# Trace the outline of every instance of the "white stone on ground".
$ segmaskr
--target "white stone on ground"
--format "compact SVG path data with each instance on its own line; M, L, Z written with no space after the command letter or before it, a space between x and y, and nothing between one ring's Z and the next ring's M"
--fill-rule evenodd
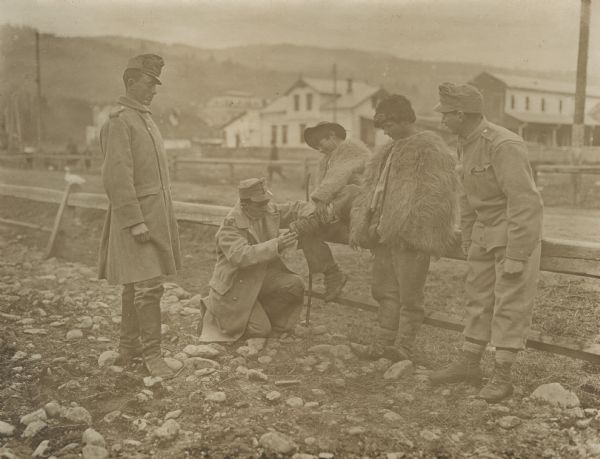
M281 393L277 391L269 391L265 396L267 400L272 401L270 402L276 401L281 398Z
M219 350L212 346L206 345L187 345L183 350L186 354L192 357L213 358L219 356L220 353Z
M167 420L172 419L176 419L180 417L182 413L182 410L180 409L172 411L171 411L166 414L164 419Z
M72 340L81 339L83 336L83 332L79 329L72 329L67 332L66 337L67 340Z
M164 441L169 441L175 439L179 433L180 427L178 423L173 419L168 419L158 428L152 433L154 437Z
M88 428L83 432L82 437L82 443L85 445L94 445L102 447L106 447L106 443L104 437L98 432L92 428Z
M214 392L210 392L205 396L205 400L207 401L219 403L225 402L227 398L225 392L216 391Z
M498 425L504 429L511 429L517 426L522 423L521 419L515 416L504 416L497 420Z
M293 408L298 408L304 406L304 402L300 397L292 396L287 399L285 403L289 406Z
M90 413L83 407L78 406L74 407L66 408L62 414L62 418L63 417L73 423L92 425L92 417Z
M571 408L580 406L580 402L576 394L567 390L559 383L550 383L548 384L544 384L535 389L530 396L532 399L542 401L561 408Z
M109 457L108 451L103 447L95 445L85 445L82 450L82 454L84 459L105 459Z
M38 445L32 455L32 457L36 458L39 457L46 457L46 454L49 447L49 440L45 440L41 442Z
M297 445L293 441L283 434L275 431L271 431L273 432L268 432L262 435L259 440L259 445L264 448L267 452L271 453L282 454L289 454L293 452L297 449Z
M43 409L39 409L35 411L34 411L23 416L22 416L20 420L21 424L28 425L34 421L39 420L45 421L48 419L46 411Z
M113 365L115 361L119 355L116 351L112 350L108 350L106 351L105 351L99 356L98 361L98 366L101 367Z
M47 425L44 421L38 420L37 420L28 424L26 428L22 434L22 438L31 438L38 434L43 429L48 426Z
M408 360L397 362L388 368L384 374L384 379L389 380L396 380L406 376L412 374L414 369L414 366L412 362Z
M0 421L0 436L11 436L14 434L15 428L14 426L10 424L3 421Z

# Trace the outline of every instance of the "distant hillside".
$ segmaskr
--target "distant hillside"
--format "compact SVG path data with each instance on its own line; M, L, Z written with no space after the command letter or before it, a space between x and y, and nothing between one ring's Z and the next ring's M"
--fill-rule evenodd
M292 45L257 45L213 50L178 44L170 45L153 41L122 37L60 37L48 34L41 34L42 91L50 105L66 99L84 104L105 104L114 101L123 91L121 77L123 68L129 57L138 53L153 52L162 55L166 61L164 77L167 84L160 88L153 107L156 114L163 114L176 107L182 114L197 116L199 106L212 97L233 89L251 92L260 97L271 99L277 97L300 75L331 78L333 62L337 64L337 73L340 80L350 77L406 95L412 100L417 113L429 113L437 101L437 85L444 81L467 81L484 69L483 65L440 62L429 62L401 59L388 54L347 49L330 49ZM35 67L34 28L5 25L0 27L0 106L7 95L17 93L26 95L35 94ZM569 74L542 74L543 77L564 79ZM90 121L77 115L76 119L84 126ZM80 136L81 126L77 126L77 136ZM65 118L64 125L73 124Z

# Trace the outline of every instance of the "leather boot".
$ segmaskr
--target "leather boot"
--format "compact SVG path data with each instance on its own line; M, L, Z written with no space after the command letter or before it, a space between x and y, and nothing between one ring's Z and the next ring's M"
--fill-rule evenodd
M480 365L481 354L461 350L456 360L445 367L439 370L432 372L429 377L432 384L441 384L448 383L467 382L476 385L480 384L482 379L482 373Z
M359 358L367 360L377 360L381 358L386 358L390 357L390 350L393 349L395 331L386 329L380 326L378 330L374 331L374 336L369 344L350 343L350 346L353 351Z
M336 264L324 271L324 280L325 288L324 301L327 302L335 300L341 293L343 288L347 281L347 276L343 273L339 267L340 266Z
M122 296L122 312L121 317L119 346L118 351L119 355L113 364L119 366L127 366L133 363L134 359L142 356L143 348L140 339L139 325L134 303L134 289L132 284L128 284L123 287Z
M481 389L477 397L484 400L489 403L497 403L509 397L513 392L514 388L512 384L511 372L512 364L510 363L501 363L495 362L494 372L493 372L492 376L485 386Z
M294 221L289 224L290 230L296 233L300 237L310 235L316 233L320 230L321 226L321 222L316 214L312 214L307 216L301 217Z
M171 369L162 358L161 347L161 322L160 299L164 290L161 284L157 284L146 287L140 286L138 289L136 284L135 304L140 326L141 336L144 348L143 351L143 357L145 366L150 375L160 377L164 379L170 379L174 377L178 374Z

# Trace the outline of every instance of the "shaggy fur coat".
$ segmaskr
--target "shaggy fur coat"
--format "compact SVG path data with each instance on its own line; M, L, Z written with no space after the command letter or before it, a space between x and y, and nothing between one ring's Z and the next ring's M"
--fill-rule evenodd
M455 162L443 140L435 132L423 131L404 139L389 142L373 155L366 168L363 178L362 191L354 202L351 214L350 245L372 248L377 242L394 246L408 247L439 257L454 245L454 228L458 210L458 180L455 170ZM388 153L392 155L387 184L381 207L381 222L379 228L379 242L374 236L373 230L377 225L377 214L373 215L370 206L379 177L384 168Z

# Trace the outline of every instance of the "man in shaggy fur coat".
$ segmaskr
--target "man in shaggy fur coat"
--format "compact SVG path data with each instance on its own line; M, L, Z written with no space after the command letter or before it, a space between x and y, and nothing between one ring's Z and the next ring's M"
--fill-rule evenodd
M372 294L379 304L379 326L372 342L368 346L352 345L356 353L367 358L387 357L397 361L412 358L413 345L418 331L424 319L423 292L431 256L440 256L454 244L454 226L457 213L457 179L454 160L443 140L431 131L417 131L414 124L416 117L408 99L400 95L391 95L376 106L375 125L381 128L392 140L375 153L365 170L363 188L355 201L351 213L350 246L368 248L374 253L372 273Z
M311 201L315 208L313 213L306 218L302 218L293 225L300 236L299 245L303 250L311 273L324 273L325 301L332 301L340 294L347 279L334 259L331 250L325 241L343 243L348 243L349 212L353 201L359 191L360 178L371 155L366 146L358 141L346 139L346 130L340 124L329 122L320 122L316 126L307 128L304 133L304 138L308 146L321 152L323 156L319 164L318 186L311 194Z

